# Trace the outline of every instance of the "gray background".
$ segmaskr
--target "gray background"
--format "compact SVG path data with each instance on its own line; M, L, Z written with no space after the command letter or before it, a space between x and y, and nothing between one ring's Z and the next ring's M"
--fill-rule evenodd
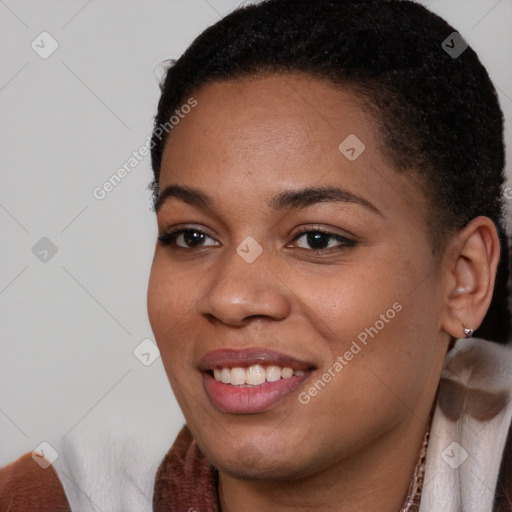
M147 186L151 180L150 157L146 157L102 200L94 199L93 189L103 184L147 140L158 99L156 80L159 62L180 55L196 35L240 3L232 0L154 0L144 1L82 0L57 1L0 0L1 66L0 70L1 160L0 216L1 244L0 289L0 466L48 440L54 446L78 429L93 430L113 416L140 426L140 435L169 446L183 422L159 358L147 367L132 352L144 339L153 339L146 312L146 289L157 230ZM453 24L480 55L498 89L506 116L507 142L511 148L512 90L512 0L436 0L422 2ZM55 52L45 60L30 47L33 41L48 49L50 40L37 37L45 30L59 43ZM37 253L49 247L42 238L46 236L57 249L56 254Z

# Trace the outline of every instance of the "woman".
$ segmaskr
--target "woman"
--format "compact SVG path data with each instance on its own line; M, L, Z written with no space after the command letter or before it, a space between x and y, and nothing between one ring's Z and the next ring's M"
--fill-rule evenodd
M451 26L416 3L394 0L271 0L239 9L205 31L169 70L164 80L152 139L153 187L159 234L148 290L148 313L167 374L187 423L162 461L154 482L153 510L278 510L489 511L512 511L509 434L512 409L509 398L512 382L507 295L508 264L503 222L503 121L493 85L474 52ZM69 504L53 478L53 490L42 498L65 511Z

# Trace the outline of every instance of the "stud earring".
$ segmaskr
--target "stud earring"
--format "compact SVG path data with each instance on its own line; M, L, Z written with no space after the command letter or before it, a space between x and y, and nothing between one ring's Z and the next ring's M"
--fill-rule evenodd
M465 338L469 338L473 336L474 330L470 328L464 328L464 332Z

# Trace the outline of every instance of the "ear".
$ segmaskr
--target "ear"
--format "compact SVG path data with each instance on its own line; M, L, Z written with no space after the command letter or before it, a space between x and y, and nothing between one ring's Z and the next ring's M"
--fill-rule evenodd
M480 216L474 219L460 232L454 238L446 249L443 262L444 270L444 284L443 291L446 306L441 319L441 326L445 332L456 338L464 338L464 328L476 330L481 325L490 305L494 289L495 279L501 251L497 230L492 220L487 217Z

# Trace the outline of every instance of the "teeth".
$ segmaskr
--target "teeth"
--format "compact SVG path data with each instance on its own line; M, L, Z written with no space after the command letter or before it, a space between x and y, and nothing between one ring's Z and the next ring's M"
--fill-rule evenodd
M286 367L281 370L281 374L282 378L290 378L293 374L293 369L289 367Z
M215 380L225 384L238 385L262 385L265 381L274 382L280 380L281 378L286 379L291 377L304 375L304 370L294 370L290 367L283 367L271 365L266 368L260 364L256 364L246 368L239 367L216 369L213 371Z
M245 370L245 383L252 385L259 385L266 381L266 372L262 365L253 365Z
M242 385L246 383L246 372L244 368L235 367L237 368L231 368L231 382L229 382L233 385Z
M266 380L269 382L280 380L281 376L281 367L277 366L268 366L266 372Z
M222 383L229 384L231 383L231 377L230 370L227 368L223 368L221 371L221 377L220 379Z

